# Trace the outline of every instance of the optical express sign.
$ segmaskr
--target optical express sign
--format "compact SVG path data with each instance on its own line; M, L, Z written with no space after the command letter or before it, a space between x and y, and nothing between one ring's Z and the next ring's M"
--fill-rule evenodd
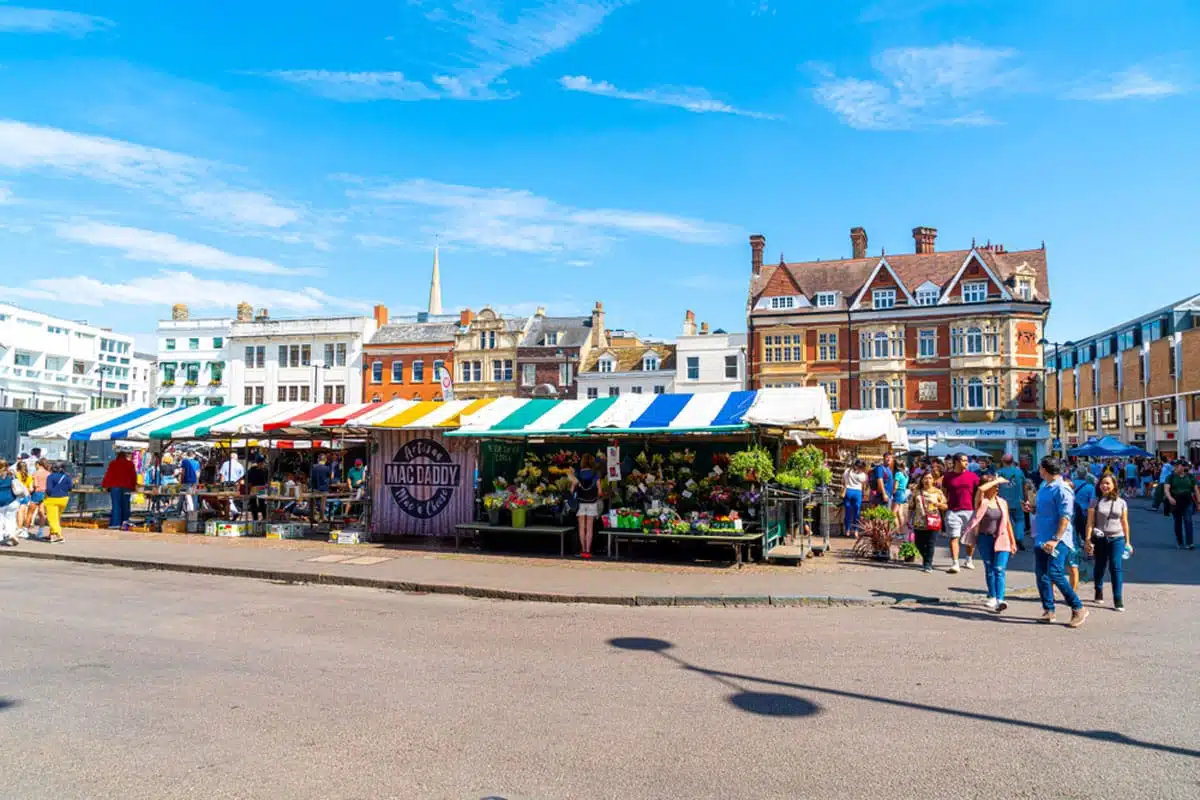
M992 439L1024 439L1041 440L1049 437L1048 429L1036 426L920 426L906 427L910 439L926 437L934 438L983 440Z

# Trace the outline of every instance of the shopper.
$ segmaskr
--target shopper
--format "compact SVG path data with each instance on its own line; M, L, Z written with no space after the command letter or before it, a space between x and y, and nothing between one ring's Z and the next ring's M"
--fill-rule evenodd
M30 530L33 526L36 508L32 502L32 496L34 492L34 478L29 468L27 460L17 461L15 468L15 476L24 489L24 494L18 498L17 532L18 538L29 538Z
M119 530L129 522L131 515L131 496L137 489L137 477L136 470L127 453L122 451L109 463L101 484L101 488L109 490L111 499L110 528Z
M8 546L17 546L19 542L17 534L17 515L20 508L19 495L19 483L6 460L0 459L0 544Z
M49 542L58 543L63 541L62 530L62 516L68 505L73 484L73 480L65 471L62 463L56 461L46 482L46 497L44 502L50 535Z
M1035 544L1035 573L1037 585L1044 611L1041 621L1052 624L1055 620L1055 608L1054 589L1057 588L1073 612L1068 626L1074 628L1083 624L1088 614L1077 594L1071 586L1066 574L1066 563L1070 552L1075 546L1072 529L1074 499L1071 485L1063 479L1064 466L1059 459L1047 455L1041 462L1040 472L1043 482L1035 500L1034 532Z
M41 458L37 463L34 475L34 489L31 499L34 517L34 524L38 525L37 539L45 538L44 527L47 522L45 502L46 497L47 483L51 470L49 462Z
M1017 551L1015 535L1012 523L1010 506L999 490L1008 482L1003 478L996 477L988 480L979 487L979 499L976 510L963 535L963 541L965 545L977 548L984 566L987 594L986 607L998 613L1003 612L1008 606L1005 600L1005 585L1007 564L1011 555Z
M187 512L196 512L196 495L201 469L201 464L194 452L187 452L181 462L179 471L181 488L183 493L181 500L183 509Z
M863 504L863 493L867 483L866 464L859 458L844 472L843 477L844 532L846 536L852 536L856 538Z
M922 557L923 571L929 573L933 571L933 564L935 544L938 533L943 529L943 514L947 509L946 499L941 489L937 487L932 472L925 472L921 476L916 489L912 494L910 505L912 523L915 535L916 546Z
M902 464L897 464L894 469L894 489L891 508L896 517L897 529L903 532L907 532L907 525L908 521L907 506L910 490L910 479Z
M953 574L959 572L959 562L960 540L974 514L976 494L981 482L978 472L969 471L968 458L964 453L954 455L950 471L943 477L942 488L947 498L948 510L945 515L946 533L950 540L950 548L953 563L948 571ZM974 546L965 546L966 556L962 566L967 569L974 569L973 555Z
M1085 545L1090 537L1090 530L1087 523L1088 508L1096 495L1096 478L1086 465L1078 465L1073 483L1074 501L1073 523L1075 540L1078 544L1073 550L1067 562L1067 574L1073 588L1078 592L1081 561Z
M571 478L571 488L577 503L577 522L580 547L580 557L584 559L592 559L591 551L596 520L599 515L600 493L599 476L595 468L595 457L588 452L582 456L579 468L573 471Z
M264 457L260 454L256 454L250 468L246 473L245 478L246 493L249 497L248 502L248 510L251 520L257 521L266 519L266 500L261 496L269 483L269 476Z
M1087 528L1090 533L1086 548L1095 558L1095 602L1102 603L1104 599L1103 589L1105 569L1109 570L1112 583L1114 607L1116 611L1124 611L1123 596L1123 563L1126 552L1132 553L1132 546L1130 541L1127 502L1121 495L1117 480L1114 475L1106 475L1100 481L1097 488L1097 496L1091 501L1087 518Z
M327 495L330 491L332 480L332 470L328 463L328 458L327 454L321 454L310 470L309 481L311 493ZM326 508L326 497L313 497L311 501L311 511L314 521L319 521L324 519Z
M886 453L880 463L874 467L870 474L870 493L872 506L882 506L890 509L895 488L894 468L895 464L894 456L890 453Z
M221 466L218 473L218 478L221 483L228 484L235 484L241 481L245 475L245 469L240 462L236 453L231 452L228 458Z
M999 493L1008 506L1014 537L1018 550L1024 550L1023 542L1026 530L1026 519L1024 510L1026 477L1024 471L1014 463L1014 457L1006 452L1001 459L1001 466L997 472L997 477L1003 478L1006 482L1000 485Z
M1175 535L1179 549L1195 550L1193 514L1200 503L1200 489L1194 476L1190 474L1187 462L1182 460L1175 463L1173 474L1164 481L1164 493L1165 505L1169 508L1174 520Z

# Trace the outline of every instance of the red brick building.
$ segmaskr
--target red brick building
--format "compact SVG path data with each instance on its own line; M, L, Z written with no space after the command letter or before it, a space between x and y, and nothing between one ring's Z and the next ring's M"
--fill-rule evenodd
M913 230L914 253L868 255L867 234L862 228L851 229L851 259L764 264L765 236L751 236L751 275L748 304L748 371L751 387L824 386L834 409L891 409L916 440L926 436L972 444L983 449L1038 454L1044 450L1049 431L1043 420L1042 332L1051 302L1045 248L1011 252L996 244L949 251L936 250L937 229L920 227Z

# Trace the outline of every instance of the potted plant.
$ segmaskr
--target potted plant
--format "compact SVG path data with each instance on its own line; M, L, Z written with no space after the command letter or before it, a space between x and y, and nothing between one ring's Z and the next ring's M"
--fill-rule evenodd
M500 519L500 512L504 508L507 497L507 493L502 491L498 491L484 495L483 502L484 508L487 512L489 524L494 526L499 525Z
M865 510L860 519L859 536L852 550L856 556L881 560L888 560L896 529L896 515L889 509L880 505Z
M899 559L906 563L910 563L914 562L919 553L915 545L910 542L906 542L899 547L898 555Z
M752 447L736 453L730 458L729 471L736 477L749 483L769 482L773 478L775 473L773 456L764 448L760 447Z
M519 490L518 492L509 496L506 501L506 506L510 510L512 517L512 528L523 528L526 526L527 514L533 503L529 495Z

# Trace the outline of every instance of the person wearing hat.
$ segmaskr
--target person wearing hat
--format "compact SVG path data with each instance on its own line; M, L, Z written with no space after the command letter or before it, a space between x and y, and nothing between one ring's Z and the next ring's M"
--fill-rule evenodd
M1000 494L1000 488L1009 482L1003 478L993 476L980 485L977 507L963 534L963 542L966 546L975 548L983 563L987 593L986 608L999 613L1008 608L1005 600L1005 582L1007 565L1010 557L1017 549L1008 503Z
M365 471L363 459L356 459L352 467L347 473L347 479L352 493L356 498L361 496L365 480Z

